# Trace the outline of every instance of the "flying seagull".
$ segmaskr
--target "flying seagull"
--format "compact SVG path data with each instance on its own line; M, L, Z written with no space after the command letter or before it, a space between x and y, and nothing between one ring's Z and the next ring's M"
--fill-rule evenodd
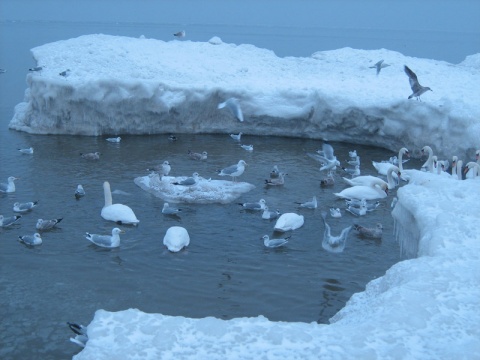
M217 108L220 109L227 107L231 112L234 116L237 119L241 122L245 121L244 120L243 113L239 103L238 99L234 98L230 98L223 102L218 104Z
M177 32L173 34L176 38L182 38L186 36L186 31L184 30Z
M410 99L416 96L417 100L421 101L420 96L428 90L433 91L431 88L420 85L418 81L417 76L412 70L405 65L404 68L405 73L408 75L409 79L410 86L412 90L412 94L407 98Z
M390 66L389 64L384 63L384 60L382 59L372 66L368 67L371 68L376 68L376 75L378 76L382 68L384 68Z

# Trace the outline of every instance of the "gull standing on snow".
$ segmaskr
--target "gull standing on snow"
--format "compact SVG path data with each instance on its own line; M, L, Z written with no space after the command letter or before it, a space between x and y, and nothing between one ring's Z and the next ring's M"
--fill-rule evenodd
M0 193L12 193L16 190L14 181L20 179L13 176L11 176L7 178L7 183L0 183Z
M29 211L36 207L38 203L38 201L33 201L35 202L29 202L23 203L15 202L13 208L14 211L24 213Z
M375 68L376 70L376 75L378 76L382 68L384 68L390 66L389 64L384 63L384 60L382 59L372 66L368 67L371 68Z
M44 231L49 230L53 228L60 222L64 219L62 218L57 218L59 219L54 219L48 220L38 219L36 225L36 229L40 231Z
M280 173L278 177L276 178L265 179L265 184L271 186L273 186L284 185L285 180L285 176L289 174L285 173Z
M107 138L106 141L113 143L120 143L121 139L121 137L116 137L114 138Z
M26 235L20 236L18 237L20 242L23 242L24 244L33 246L42 244L42 239L39 233L35 233L32 235Z
M112 235L102 235L86 233L85 238L94 244L98 246L108 248L112 248L119 247L120 245L120 238L119 234L123 234L125 232L124 231L118 228L113 228L112 231Z
M343 251L345 247L347 238L349 233L352 228L352 226L345 228L341 231L340 235L334 237L331 233L331 229L329 225L326 221L326 212L322 212L322 218L325 226L324 237L322 243L322 247L327 251L335 253L339 253Z
M254 203L248 203L250 202L244 203L238 203L238 205L240 205L246 210L255 210L253 211L260 210L264 210L266 206L266 202L264 199L260 199L258 202Z
M186 32L185 30L181 30L181 31L174 33L173 36L175 36L177 38L184 38L186 36Z
M245 121L244 120L242 111L239 102L236 98L230 98L223 102L218 104L218 109L221 109L227 107L235 117L237 119L241 122Z
M192 152L191 150L188 150L188 154L189 158L193 160L197 160L202 161L207 160L208 157L208 153L205 151L204 151L201 153Z
M176 185L191 186L196 184L198 182L199 178L199 174L196 172L194 172L192 176L193 177L187 177L186 179L176 182L171 183L174 185Z
M77 187L77 189L75 191L75 197L76 199L80 199L81 197L85 196L85 192L83 186L79 184Z
M80 153L80 156L85 159L90 160L99 160L100 156L100 152L96 152L92 153Z
M231 176L233 179L233 181L236 181L236 177L237 177L243 174L245 170L246 163L244 160L240 160L236 165L232 165L218 171L218 175L223 176Z
M265 248L266 247L271 248L275 248L280 247L288 243L288 240L292 237L290 236L289 236L285 238L270 239L268 235L264 235L261 239L263 240Z
M408 98L409 100L413 97L417 97L417 100L421 101L420 96L427 91L433 91L431 88L422 86L418 81L417 76L412 70L405 65L404 70L408 77L412 93Z
M296 202L294 203L299 204L299 207L312 209L316 209L317 207L317 200L316 196L313 196L312 200L301 203L302 202Z
M168 176L171 170L171 166L168 161L165 161L161 164L153 167L146 170L149 171L157 172L162 176Z
M359 236L368 238L379 239L382 237L383 231L383 227L381 223L377 223L375 227L376 228L370 228L364 227L360 225L354 224L354 228L358 233Z
M2 215L0 215L0 227L5 227L9 226L13 224L17 221L22 217L21 215L17 215L9 217L5 217Z
M162 213L166 215L175 215L179 214L182 210L178 208L172 207L168 204L170 203L165 202L163 207L162 209Z
M23 154L30 154L30 155L34 153L33 147L31 147L29 148L20 149L19 147L18 151Z

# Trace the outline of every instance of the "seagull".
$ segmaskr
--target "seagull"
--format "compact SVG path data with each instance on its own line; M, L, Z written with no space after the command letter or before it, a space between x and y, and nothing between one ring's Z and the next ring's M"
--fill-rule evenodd
M59 73L60 76L66 77L70 74L71 70L70 69L66 69L66 70Z
M115 137L113 138L107 138L106 141L113 143L120 143L121 139L121 137Z
M11 176L7 178L7 183L0 183L0 193L12 193L16 190L14 181L20 179L12 176Z
M354 169L342 167L342 169L352 177L359 176L361 174L359 165L355 165L355 167Z
M252 151L254 150L253 145L246 145L242 144L240 145L244 150L248 151Z
M285 238L270 239L268 235L264 235L261 239L264 241L264 245L265 247L274 248L280 247L288 243L288 240L292 237L290 236L289 236Z
M175 135L171 134L168 136L168 140L173 141L177 141L177 137Z
M334 150L332 146L328 143L324 142L322 146L322 150L317 152L317 154L307 153L307 155L316 160L322 163L320 171L327 170L331 171L336 169L336 166L340 166L340 163L334 155Z
M192 176L193 177L187 177L186 179L176 182L171 183L174 185L178 185L189 186L194 185L198 182L199 178L199 174L196 172L194 172Z
M36 245L40 245L42 244L42 240L40 235L39 233L35 233L32 235L27 235L19 236L19 241L22 242L27 245L32 245L32 246Z
M246 163L244 160L240 160L236 165L232 165L223 169L219 170L218 173L221 176L231 176L233 179L233 181L236 181L236 177L237 177L243 174L245 170Z
M201 153L192 152L191 150L188 150L188 155L191 159L196 160L207 160L208 154L206 151L204 151Z
M339 208L330 208L330 213L331 217L335 218L339 218L342 217L341 212Z
M9 217L5 217L2 215L0 215L0 227L5 227L9 226L13 224L17 221L22 217L21 215L17 215Z
M173 35L178 38L184 38L186 36L186 32L185 30L181 30L181 31L174 33Z
M57 224L63 220L63 218L57 218L59 219L54 219L48 220L38 219L36 225L36 229L40 231L44 231L49 230L56 226Z
M357 153L356 150L352 150L354 151L349 151L349 157L351 158L355 158L357 157Z
M33 154L33 147L29 147L31 148L19 149L18 150L19 152L23 154Z
M147 171L150 171L157 172L163 176L168 176L171 170L171 167L168 161L164 161L162 164L158 165L157 165L152 168L147 169Z
M405 73L408 75L409 79L410 86L412 90L412 94L407 98L410 99L416 96L417 100L421 101L420 96L427 91L433 91L431 88L422 86L418 81L417 76L412 70L405 65L404 68Z
M82 185L79 184L77 187L77 189L75 191L75 197L76 199L80 199L81 197L85 196L85 192Z
M265 179L265 184L271 186L284 185L284 177L289 174L285 173L281 173L280 172L279 177L275 178Z
M24 213L29 211L36 207L38 203L38 201L33 201L35 202L29 202L23 203L15 202L13 208L14 211L16 212L20 212Z
M218 104L217 108L220 109L227 107L232 113L235 117L237 119L241 122L245 121L244 120L242 111L239 103L237 99L235 98L230 98L223 102Z
M380 239L382 236L383 231L383 227L381 223L377 223L375 227L376 228L368 228L355 224L354 223L354 228L358 233L361 237L365 237L369 238Z
M100 156L100 154L99 152L95 152L93 153L80 153L80 156L85 159L90 160L99 160Z
M352 166L360 165L360 156L356 156L352 159L354 160L347 160L347 163Z
M335 180L333 176L332 172L329 172L325 178L321 180L320 181L320 186L325 187L329 186L333 186L335 184Z
M88 340L87 329L85 326L81 325L75 323L67 322L68 325L71 330L76 334L75 338L70 338L70 341L82 347L85 347Z
M43 70L43 67L45 66L36 66L38 67L29 68L28 70L32 72L37 72Z
M252 211L264 210L266 206L266 202L264 199L260 199L258 202L254 203L238 203L238 205L240 205L246 210L254 210Z
M378 76L382 68L384 68L390 66L389 64L384 63L384 60L382 59L372 66L368 67L371 68L376 68L376 75Z
M317 207L317 201L316 196L313 196L312 200L301 203L300 202L296 202L294 203L299 204L299 207L312 209L316 209Z
M356 216L362 216L366 215L367 212L366 201L365 199L362 199L359 207L356 207L349 205L346 210L347 211Z
M366 199L360 199L362 200L356 199L347 199L349 200L345 200L348 207L355 207L359 208L362 206L362 202ZM370 212L376 209L380 204L379 200L374 203L370 203L366 201L365 200L365 205L367 212Z
M162 211L162 213L166 215L175 215L181 212L182 210L178 208L170 207L169 203L165 202Z
M331 233L331 229L326 220L326 212L322 212L322 218L325 226L324 237L322 243L322 247L329 252L338 253L343 251L345 247L346 241L349 233L352 228L352 226L347 227L342 230L339 236L333 236Z
M274 165L270 173L270 178L278 178L280 173L277 165Z
M120 228L113 228L112 231L112 235L105 235L91 234L87 232L85 236L87 240L91 241L94 244L101 247L110 248L119 247L120 243L120 238L119 234L124 233L124 231L119 229Z
M240 141L241 140L241 136L244 134L241 132L237 133L239 134L232 134L234 133L230 134L230 136L231 138L236 141Z
M278 209L275 211L269 211L268 205L267 207L265 204L262 214L262 219L266 219L270 220L271 219L276 219L279 215L280 217L280 212Z

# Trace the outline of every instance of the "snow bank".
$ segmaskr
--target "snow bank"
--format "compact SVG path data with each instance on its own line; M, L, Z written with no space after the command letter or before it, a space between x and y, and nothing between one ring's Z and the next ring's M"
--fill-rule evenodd
M119 37L104 35L90 35L48 44L32 49L33 57L44 70L28 74L25 101L16 106L10 128L40 134L82 134L87 135L177 133L228 133L240 130L247 134L294 136L376 145L395 151L404 146L412 151L429 144L439 156L456 154L462 158L470 157L477 147L480 130L480 87L479 54L470 56L462 63L455 65L440 61L407 57L399 53L386 50L365 51L346 48L333 51L317 52L308 58L278 57L271 51L248 45L225 44L218 37L208 42L174 41L166 42L152 39ZM433 91L423 95L424 103L406 99L411 93L407 76L402 69L405 63L417 74L421 85L432 87ZM238 98L246 120L240 125L227 110L217 110L218 103L232 96ZM390 65L377 76L374 69L368 68L381 59ZM58 74L67 69L72 70L66 78Z
M223 320L212 318L195 319L149 314L133 309L117 312L97 311L88 329L89 340L85 349L75 356L76 360L97 359L236 359L439 359L480 359L480 252L480 234L478 230L478 215L480 211L480 181L472 180L460 181L414 170L409 173L412 182L398 190L398 202L393 212L397 227L415 227L419 238L398 238L401 243L417 242L418 258L403 261L391 267L384 276L368 283L364 292L354 294L345 307L332 318L330 325L299 323L271 322L264 317Z

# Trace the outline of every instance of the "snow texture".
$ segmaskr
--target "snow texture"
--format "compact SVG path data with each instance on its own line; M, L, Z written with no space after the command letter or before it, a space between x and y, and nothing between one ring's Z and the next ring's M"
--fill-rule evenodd
M468 56L464 62L456 65L441 61L408 57L389 50L357 50L349 48L314 53L311 57L278 57L271 51L250 45L227 44L215 37L208 42L174 41L167 42L143 37L133 38L97 34L51 43L32 49L33 57L44 70L27 74L26 100L16 106L10 128L38 134L76 134L89 135L179 133L230 133L238 130L238 121L227 111L217 110L218 104L231 97L238 98L245 118L241 131L246 134L293 136L376 145L395 151L400 148L418 149L429 143L438 156L455 154L462 158L470 157L477 148L480 131L480 54ZM403 66L408 65L417 75L420 83L433 89L422 96L423 102L406 99L412 93ZM374 69L368 68L382 58L390 65L377 76ZM70 73L65 77L58 74L68 69Z

